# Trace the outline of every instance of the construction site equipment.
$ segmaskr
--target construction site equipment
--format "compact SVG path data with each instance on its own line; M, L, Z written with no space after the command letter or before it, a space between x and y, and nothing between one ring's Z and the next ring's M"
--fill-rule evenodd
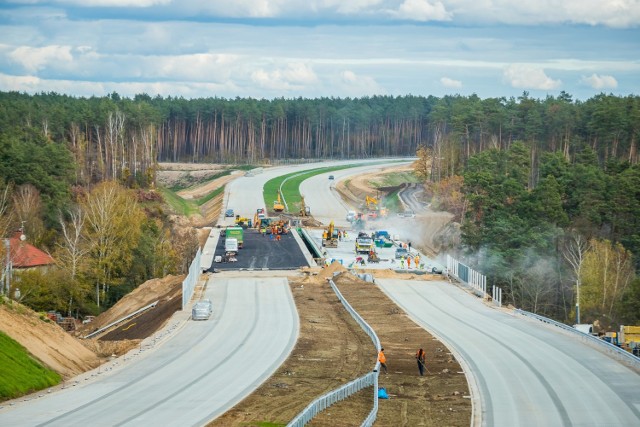
M379 263L380 261L380 259L377 253L373 250L369 252L369 253L367 261L370 263Z
M237 254L238 250L238 243L237 239L233 238L226 238L225 241L225 255L228 256L232 256Z
M281 196L280 191L278 191L277 198L278 199L274 201L273 206L273 210L276 212L281 212L285 209L283 204L281 200Z
M244 228L251 227L252 222L251 219L245 217L239 216L241 215L236 215L235 223L236 225Z
M301 196L300 211L300 216L305 217L306 217L311 215L310 211L310 207L306 205L304 197L305 196Z
M241 227L227 227L225 230L225 239L235 238L237 242L238 248L242 248L243 246L244 229Z
M368 254L374 250L374 244L373 240L370 235L364 232L360 232L356 238L355 249L356 253L361 253Z
M332 248L338 248L338 232L335 228L334 221L331 221L327 229L324 230L323 235L322 246Z

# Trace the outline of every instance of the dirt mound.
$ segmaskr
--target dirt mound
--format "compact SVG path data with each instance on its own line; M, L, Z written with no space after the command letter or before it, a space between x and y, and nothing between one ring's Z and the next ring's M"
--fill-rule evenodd
M18 303L7 300L6 304L0 305L0 330L25 347L29 353L49 368L57 372L67 379L98 366L99 362L98 355L87 348L77 339L70 335L56 324L43 319L34 311Z
M344 266L337 261L334 261L334 262L322 270L318 275L318 277L325 280L333 277L335 272L342 273L342 272L346 272L347 270Z
M184 275L177 276L169 275L160 279L152 279L145 282L123 298L115 305L105 312L100 315L92 322L80 328L77 333L83 336L88 334L130 314L143 307L156 301L163 300L171 300L175 295L177 289L181 289L181 284L185 277Z

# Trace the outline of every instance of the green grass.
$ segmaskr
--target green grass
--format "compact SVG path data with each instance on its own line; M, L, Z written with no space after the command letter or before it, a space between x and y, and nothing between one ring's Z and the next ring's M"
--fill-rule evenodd
M196 200L196 205L201 206L207 202L211 200L220 194L224 192L224 190L225 186L221 186L216 189L205 196Z
M390 193L389 193L385 199L385 208L386 206L388 212L391 213L396 213L402 211L403 209L398 196L398 191L394 191Z
M265 185L263 190L265 205L271 211L274 202L277 198L277 193L282 182L286 180L282 188L282 195L286 201L290 212L297 212L300 207L301 197L299 189L301 183L305 180L313 176L324 173L330 172L362 166L362 164L351 164L347 165L332 167L326 167L311 169L304 172L297 172L284 175L269 180ZM380 163L378 162L373 162L368 165Z
M55 372L44 367L31 357L25 348L2 332L0 332L0 370L0 400L6 400L18 397L33 391L39 390L56 385L61 381L60 375Z
M395 172L393 173L385 174L382 178L382 180L375 183L375 187L390 187L400 185L404 183L416 183L420 182L420 181L413 172Z
M165 201L177 214L187 216L187 217L197 213L199 213L198 204L194 201L189 201L184 199L179 196L174 192L167 188L159 187L159 190L163 197Z

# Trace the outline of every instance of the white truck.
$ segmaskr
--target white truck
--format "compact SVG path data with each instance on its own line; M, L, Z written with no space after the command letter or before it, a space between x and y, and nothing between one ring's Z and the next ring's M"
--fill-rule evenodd
M225 241L224 245L225 251L225 255L230 256L235 256L238 252L238 239L234 238L226 238Z

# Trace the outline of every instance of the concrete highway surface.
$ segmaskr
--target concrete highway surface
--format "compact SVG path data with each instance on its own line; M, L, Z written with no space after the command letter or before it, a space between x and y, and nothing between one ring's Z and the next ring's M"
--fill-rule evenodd
M474 391L476 419L486 426L640 426L640 373L615 360L603 352L570 333L520 316L516 317L507 310L488 307L477 298L457 287L445 282L407 281L376 278L376 283L420 325L438 336L462 359L461 363L467 367ZM388 365L393 371L393 360L388 360Z
M367 160L331 161L324 162L269 168L264 169L264 172L251 176L246 176L240 177L230 182L227 186L225 193L223 212L228 209L233 209L235 213L252 219L258 208L264 207L263 188L265 183L273 178L295 172L302 172L316 168L356 164L379 163L385 159L369 159ZM323 184L328 181L328 175L333 174L337 178L343 174L349 174L348 170L343 170L324 174ZM234 224L232 218L221 218L220 224ZM311 207L313 216L316 209L320 209L320 205L306 201ZM366 172L366 170L375 168L377 166L369 165L368 167L360 168L360 173ZM313 197L313 192L303 192L304 198ZM343 207L344 214L339 215L343 218L346 214L346 210ZM289 207L291 211L297 211L293 207ZM392 159L389 161L396 161L399 159ZM272 208L271 204L265 208Z
M107 372L103 368L102 373L95 378L87 375L90 380L62 390L10 406L5 402L0 410L0 426L200 426L229 409L251 392L272 374L288 356L296 341L299 329L297 312L286 279L263 277L254 272L250 277L243 277L237 273L222 273L213 275L208 284L205 297L213 301L214 313L208 321L188 321L155 349L145 351Z
M311 213L315 219L327 225L333 220L335 225L339 227L349 227L350 223L346 219L347 211L354 209L343 203L335 189L335 185L338 181L348 179L349 177L373 172L384 169L390 165L387 163L346 169L317 175L303 181L300 187L300 192L305 198L305 202L311 209ZM393 163L394 166L399 166L410 162L410 160L405 163ZM333 180L328 179L330 175L334 176ZM375 194L370 195L375 197Z

